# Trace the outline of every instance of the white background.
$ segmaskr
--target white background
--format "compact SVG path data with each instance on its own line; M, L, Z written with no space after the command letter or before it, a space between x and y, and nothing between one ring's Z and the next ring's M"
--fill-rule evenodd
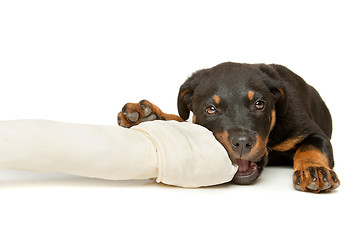
M359 44L359 8L355 1L237 1L83 1L0 1L0 120L37 118L80 123L115 125L117 113L125 102L136 102L145 98L159 105L165 112L177 113L176 104L178 88L193 71L227 61L254 63L279 63L288 67L318 89L333 115L333 143L337 173L342 183L339 189L329 194L312 194L295 191L292 186L292 170L288 168L267 168L258 183L250 186L229 185L199 189L184 189L160 185L147 180L116 182L89 179L58 174L42 174L0 170L0 239L248 239L274 238L279 239L335 239L351 236L352 240L358 237L359 200L357 179L359 164L358 146Z

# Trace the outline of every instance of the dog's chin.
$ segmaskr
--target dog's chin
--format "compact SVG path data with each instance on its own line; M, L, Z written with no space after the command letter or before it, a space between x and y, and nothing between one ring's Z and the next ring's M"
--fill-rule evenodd
M260 176L268 160L267 156L263 156L260 160L256 161L257 162L253 161L245 160L240 158L236 159L237 165L238 165L238 169L232 181L236 184L245 185L254 183Z

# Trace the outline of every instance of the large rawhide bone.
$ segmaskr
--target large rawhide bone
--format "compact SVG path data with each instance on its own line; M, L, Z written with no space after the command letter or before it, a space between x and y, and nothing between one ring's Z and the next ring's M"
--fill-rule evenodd
M219 184L231 181L238 167L232 164L225 150L220 143L216 140L211 132L201 126L189 123L183 123L172 121L158 121L146 122L129 129L116 126L104 126L64 123L44 120L14 120L14 121L0 121L0 168L45 172L60 172L82 176L112 180L143 179L156 178L157 182L184 187L199 187Z

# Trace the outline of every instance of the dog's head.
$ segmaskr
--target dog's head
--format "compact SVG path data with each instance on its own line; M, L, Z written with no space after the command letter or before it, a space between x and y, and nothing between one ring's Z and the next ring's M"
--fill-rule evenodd
M275 126L276 118L276 111L284 111L287 105L278 103L285 102L286 94L278 72L273 66L262 64L253 64L223 63L212 68L201 70L195 73L181 86L178 97L178 110L181 117L185 120L189 118L190 111L193 111L193 122L203 126L212 131L215 137L226 149L231 160L239 166L238 171L233 180L236 184L248 184L254 182L260 175L267 162L267 144L270 133Z

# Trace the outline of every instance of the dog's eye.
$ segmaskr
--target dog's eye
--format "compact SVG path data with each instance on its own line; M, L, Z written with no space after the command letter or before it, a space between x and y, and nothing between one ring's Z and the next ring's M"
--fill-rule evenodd
M217 113L217 109L213 106L209 106L206 110L206 113L209 115L213 115Z
M257 110L260 110L264 109L265 105L265 102L261 100L259 100L255 102L255 106Z

